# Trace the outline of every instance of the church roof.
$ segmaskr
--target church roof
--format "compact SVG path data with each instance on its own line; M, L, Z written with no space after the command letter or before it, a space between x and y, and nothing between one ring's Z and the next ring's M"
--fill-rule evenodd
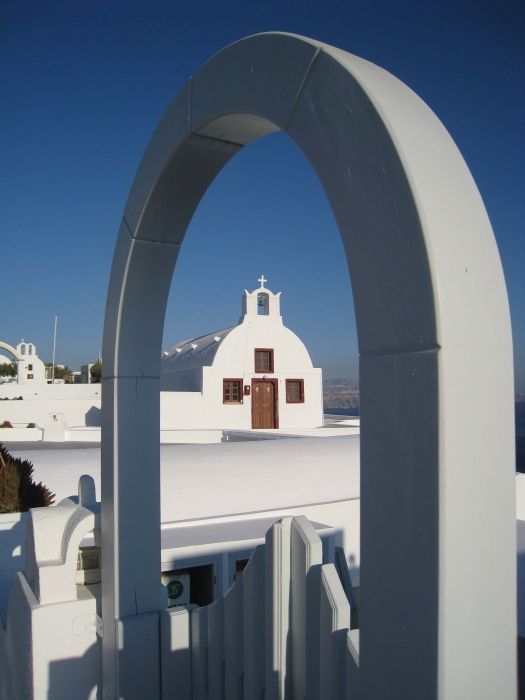
M214 332L206 335L184 341L177 344L163 355L161 362L161 371L166 372L197 367L212 365L216 354L222 342L227 336L236 326Z

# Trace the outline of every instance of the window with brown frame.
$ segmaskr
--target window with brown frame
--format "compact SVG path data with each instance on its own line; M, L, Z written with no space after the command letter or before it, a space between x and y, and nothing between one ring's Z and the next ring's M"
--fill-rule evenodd
M286 379L286 403L304 403L304 380L300 379Z
M223 379L223 403L228 404L237 404L242 403L242 379Z
M274 362L273 349L255 349L255 372L260 373L273 373L274 369Z

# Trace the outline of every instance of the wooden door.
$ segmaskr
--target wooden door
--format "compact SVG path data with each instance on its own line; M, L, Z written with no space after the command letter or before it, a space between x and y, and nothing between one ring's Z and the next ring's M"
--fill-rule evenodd
M252 380L252 428L257 429L272 429L277 427L276 422L275 396L276 392L274 382L270 381L256 380Z

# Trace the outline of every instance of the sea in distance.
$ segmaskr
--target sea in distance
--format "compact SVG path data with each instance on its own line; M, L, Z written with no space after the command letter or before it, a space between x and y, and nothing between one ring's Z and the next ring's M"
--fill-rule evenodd
M525 474L525 401L515 402L515 419L516 441L516 470ZM352 408L325 408L323 413L330 415L336 415L359 416L359 407Z

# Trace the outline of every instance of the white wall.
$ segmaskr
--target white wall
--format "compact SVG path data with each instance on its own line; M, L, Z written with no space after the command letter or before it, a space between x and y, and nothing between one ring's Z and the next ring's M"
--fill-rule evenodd
M9 399L0 401L0 423L8 421L18 428L34 422L40 429L50 422L52 414L62 414L68 427L101 424L101 384L80 385L57 384L53 385L43 384L31 386L27 384L23 385L9 384L0 386L0 399ZM23 396L23 400L16 400L18 396Z
M0 385L0 399L5 397L9 398L23 396L24 400L29 399L39 400L46 399L100 399L102 388L101 384L82 385L82 384L46 384L27 386L10 383Z
M203 395L199 392L160 392L160 430L203 428L212 427L209 423L208 414L208 407L203 400Z
M15 426L22 426L32 422L39 427L44 427L50 420L50 416L62 413L68 426L101 425L100 415L101 405L100 399L70 399L56 398L54 399L27 399L20 401L13 400L9 401L0 401L0 423L6 420L11 422Z
M4 613L6 608L8 593L16 572L24 568L25 564L25 547L27 523L27 513L8 513L6 514L0 514L0 619L4 617Z

